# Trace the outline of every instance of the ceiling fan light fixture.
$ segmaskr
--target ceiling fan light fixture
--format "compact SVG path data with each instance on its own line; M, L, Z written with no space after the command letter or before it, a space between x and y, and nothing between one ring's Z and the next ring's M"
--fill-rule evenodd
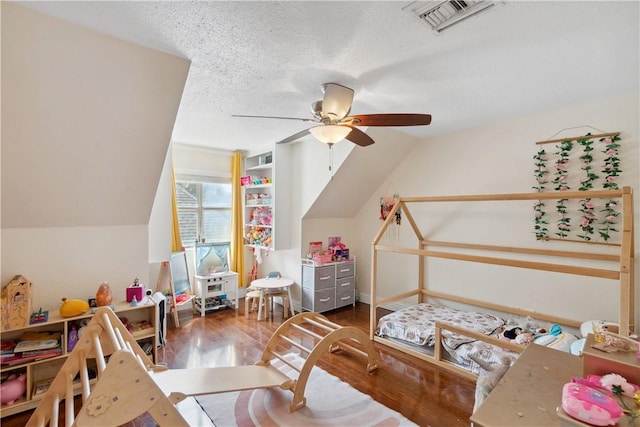
M317 126L309 129L313 136L320 141L326 144L332 145L344 139L351 132L351 128L346 126L332 125L325 125L321 126Z

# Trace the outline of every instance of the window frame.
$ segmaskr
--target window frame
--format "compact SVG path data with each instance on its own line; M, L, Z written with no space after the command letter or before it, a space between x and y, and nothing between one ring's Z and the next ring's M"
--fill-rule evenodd
M196 184L196 198L197 206L193 207L189 206L180 206L176 200L179 219L180 217L180 209L184 210L191 211L196 213L196 238L192 240L186 240L181 237L182 241L182 246L186 248L194 248L197 242L218 243L229 243L231 240L231 233L227 238L222 240L210 239L202 239L204 224L204 213L207 211L225 211L229 212L229 230L231 226L232 200L230 195L228 208L219 206L213 207L203 207L203 184L213 183L214 184L228 184L231 191L232 181L231 177L188 174L175 174L176 187L179 182L192 183Z

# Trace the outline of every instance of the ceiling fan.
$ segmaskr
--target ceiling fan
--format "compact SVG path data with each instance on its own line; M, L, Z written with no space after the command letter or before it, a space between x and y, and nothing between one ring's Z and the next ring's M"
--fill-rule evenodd
M431 114L405 114L401 113L349 115L354 97L354 90L336 83L326 83L321 86L324 93L323 99L312 103L311 108L313 118L278 117L270 116L232 115L236 117L267 118L294 120L316 123L317 125L297 133L277 142L279 144L292 142L310 133L319 140L331 146L341 140L346 139L360 146L367 146L373 144L374 140L355 126L387 126L391 127L429 125L431 121Z

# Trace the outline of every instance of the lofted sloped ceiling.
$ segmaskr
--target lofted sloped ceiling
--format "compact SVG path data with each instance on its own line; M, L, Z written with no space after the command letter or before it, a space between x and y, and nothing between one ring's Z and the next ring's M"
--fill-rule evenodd
M281 140L307 127L308 123L286 120L246 119L233 118L233 113L310 118L310 104L321 98L320 84L333 81L355 89L352 113L432 113L434 122L429 126L394 129L423 139L509 119L639 92L640 1L495 1L490 8L439 33L409 11L440 2L415 2L405 1L22 1L16 3L132 42L190 59L192 65L176 119L173 141L223 149L252 149ZM310 135L305 139L317 144Z
M385 128L370 128L366 131L372 138L388 142L383 144L375 144L365 148L355 147L340 166L333 177L318 196L315 201L305 214L303 218L353 218L371 196L374 191L382 184L397 165L413 148L418 142L418 138Z
M187 59L142 47L2 1L2 136L1 156L2 228L24 228L141 225L148 224L189 67Z

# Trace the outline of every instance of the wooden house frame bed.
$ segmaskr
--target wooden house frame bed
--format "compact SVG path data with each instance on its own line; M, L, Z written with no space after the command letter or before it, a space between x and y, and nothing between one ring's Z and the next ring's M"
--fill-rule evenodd
M376 335L379 317L378 310L384 305L412 298L419 303L432 299L443 300L478 308L482 311L496 311L558 324L569 327L579 328L581 322L535 311L531 311L439 292L427 288L425 283L426 261L429 257L528 269L608 279L619 282L618 320L621 334L628 335L635 332L634 273L634 240L633 228L634 214L632 192L630 186L617 190L605 190L562 192L519 193L474 195L413 197L401 197L395 205L372 242L370 336L372 340L391 347L472 379L477 376L444 358L445 352L442 342L442 331L448 331L521 353L525 347L441 322L435 321L435 342L432 355L389 338ZM413 204L448 202L536 201L586 198L618 201L617 209L620 213L616 226L620 234L620 243L604 243L616 248L616 254L596 253L601 244L571 239L571 243L585 243L586 251L566 251L547 249L502 246L482 244L425 240L409 208ZM418 256L417 288L412 290L378 300L378 271L382 268L378 263L379 255L388 252ZM388 227L392 224L399 209L410 225L417 239L417 247L413 248L380 244ZM603 261L610 269L575 266L576 259L583 264L592 261ZM540 259L566 259L568 264L540 262ZM517 254L521 259L509 259L508 254ZM481 251L482 255L469 255L474 252ZM530 257L531 261L523 260L521 256ZM496 256L484 256L489 253Z

